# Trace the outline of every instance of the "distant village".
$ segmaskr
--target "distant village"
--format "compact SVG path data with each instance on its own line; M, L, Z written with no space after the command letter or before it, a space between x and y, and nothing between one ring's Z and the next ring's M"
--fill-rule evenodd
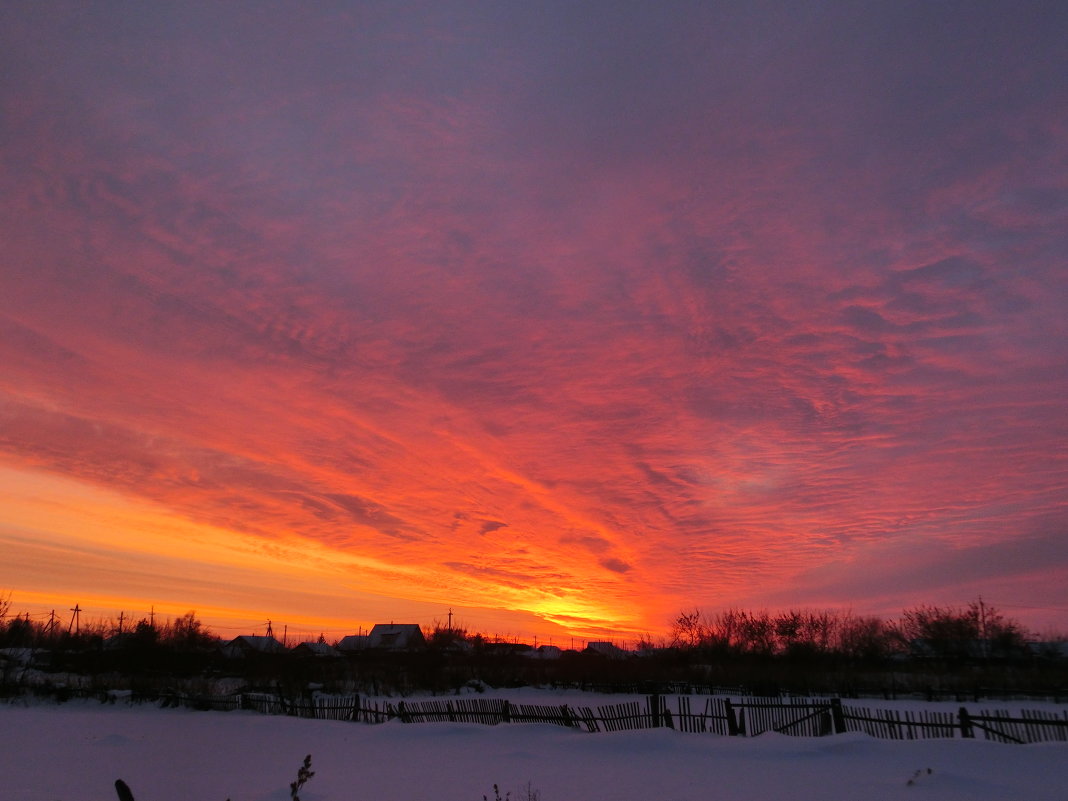
M310 686L335 692L406 693L422 691L446 693L474 687L554 686L615 691L649 690L668 687L742 687L755 692L864 692L893 696L902 692L959 695L997 687L1006 692L1068 693L1068 638L1028 638L1021 626L981 603L961 609L922 607L906 611L899 622L827 612L755 613L731 609L708 616L698 612L680 614L669 635L655 643L645 639L629 649L609 641L583 641L580 648L505 640L436 624L429 632L418 624L389 622L328 642L324 636L292 644L287 632L276 638L268 621L266 633L220 638L191 612L162 623L153 615L132 625L123 615L118 621L81 623L77 604L68 625L61 625L55 613L35 620L29 614L0 616L0 688L9 693L44 687L88 689L106 681L136 691L159 692L193 682L237 682L243 689L302 691Z
M419 624L405 624L390 623L374 625L367 634L346 635L332 645L324 640L302 642L290 649L272 635L240 635L221 646L222 653L231 659L257 654L281 654L291 650L296 655L315 657L337 657L369 651L404 652L417 652L428 648L429 644ZM470 652L477 648L490 652L520 655L528 658L549 660L561 658L566 650L551 644L532 645L518 642L483 640L473 641L457 632L457 636L441 638L447 641L438 645L445 651ZM628 652L609 641L589 641L584 646L582 652L608 658L623 658L636 652Z

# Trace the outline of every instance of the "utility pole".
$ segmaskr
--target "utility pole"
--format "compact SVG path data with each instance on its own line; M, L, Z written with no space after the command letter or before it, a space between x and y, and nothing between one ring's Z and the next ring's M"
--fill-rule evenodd
M150 626L155 629L154 622L155 614L154 609L154 605L152 605L150 613Z
M118 628L118 633L121 635L123 632L123 626L125 617L124 615L124 611L120 611L120 614L118 619L119 623Z
M269 618L266 624L266 637L273 637L272 622Z
M80 633L80 613L81 611L80 606L77 602L75 607L70 609L73 613L71 621L68 628L68 634L70 634L73 628L75 633Z
M57 624L56 618L56 614L54 609L52 609L50 614L48 626L47 631L50 637L52 635Z
M452 625L453 611L450 606L448 613L448 629L451 633L452 629Z

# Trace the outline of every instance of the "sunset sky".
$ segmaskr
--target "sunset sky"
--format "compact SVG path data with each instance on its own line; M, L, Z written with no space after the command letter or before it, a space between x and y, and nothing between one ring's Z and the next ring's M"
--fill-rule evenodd
M195 611L221 632L353 632L374 622L456 621L474 630L524 638L625 638L665 632L680 609L809 607L895 616L907 605L985 600L1034 628L1068 629L1068 4L1060 2L429 2L3 3L0 18L0 587L18 611L140 616Z

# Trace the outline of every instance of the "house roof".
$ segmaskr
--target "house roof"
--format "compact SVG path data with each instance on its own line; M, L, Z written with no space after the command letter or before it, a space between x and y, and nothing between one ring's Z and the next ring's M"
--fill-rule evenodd
M287 649L273 637L250 635L240 635L221 647L226 655L237 656L254 652L267 654L274 653L282 653Z
M604 656L619 658L626 655L627 653L610 642L604 641L595 641L587 643L586 651Z
M562 651L558 646L552 645L544 644L523 653L522 655L534 659L559 659L562 655Z
M363 650L369 647L369 635L363 634L356 635L348 635L340 639L337 644L337 649L341 651L352 651Z
M315 641L309 641L298 644L293 651L322 657L337 656L339 651L327 643Z
M1062 641L1049 641L1047 642L1031 642L1027 643L1027 647L1030 652L1049 658L1068 658L1068 642Z
M423 647L427 644L419 624L375 624L369 635L369 647L373 648L394 649L405 649Z

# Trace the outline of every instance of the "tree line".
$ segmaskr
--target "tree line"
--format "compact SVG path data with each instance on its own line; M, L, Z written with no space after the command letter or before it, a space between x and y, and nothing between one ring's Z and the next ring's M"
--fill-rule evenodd
M125 647L135 650L162 649L180 652L190 652L217 646L219 640L192 611L173 619L159 622L146 617L125 625L111 621L96 620L75 624L74 617L66 626L54 616L43 619L32 619L28 613L10 616L10 596L0 596L0 648L66 647L88 647L101 644L106 640L117 636L121 638Z
M637 650L647 653L666 649L722 657L740 656L806 658L831 657L874 664L896 656L939 658L960 661L979 658L1010 659L1026 655L1032 634L1016 620L978 599L964 606L920 605L905 609L895 620L838 610L791 609L777 612L732 608L709 612L698 608L681 612L671 624L667 637L642 639ZM194 652L217 647L221 642L192 611L164 622L142 617L137 622L95 621L77 625L65 625L55 618L33 620L28 614L10 616L10 595L0 594L0 648L96 646L118 635L125 650ZM463 644L479 649L491 642L486 636L436 622L427 633L427 644L433 649L451 649Z
M836 656L858 661L875 662L899 655L959 660L982 658L1009 659L1026 654L1029 632L1017 621L979 600L962 607L921 605L905 609L897 620L830 610L793 609L774 613L733 608L710 613L697 609L680 613L671 626L669 647L689 651L701 651L722 656L737 655L801 657Z

